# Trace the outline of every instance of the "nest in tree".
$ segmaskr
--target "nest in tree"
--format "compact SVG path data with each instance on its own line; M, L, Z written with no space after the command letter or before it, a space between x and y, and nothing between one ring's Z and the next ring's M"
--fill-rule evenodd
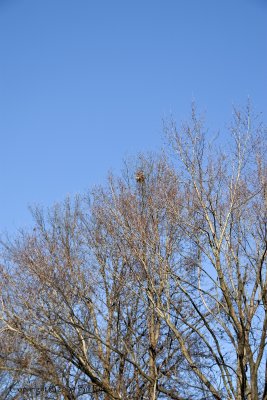
M135 176L136 178L137 183L143 183L145 181L145 177L143 171L139 170L140 171L137 171Z

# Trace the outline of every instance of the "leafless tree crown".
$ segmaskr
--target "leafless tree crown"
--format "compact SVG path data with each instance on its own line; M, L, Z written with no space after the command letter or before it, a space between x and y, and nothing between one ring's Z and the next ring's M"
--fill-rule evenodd
M0 332L0 373L1 399L23 399L158 400L162 399L187 400L267 400L267 362L266 343L267 321L267 159L266 132L248 107L244 112L234 110L230 132L222 145L206 132L205 126L193 107L191 120L180 128L172 121L165 126L173 154L170 158L165 155L140 157L132 169L127 164L121 178L110 177L106 186L94 189L88 197L78 197L55 206L46 212L39 208L31 210L36 224L33 230L20 232L15 238L2 242Z

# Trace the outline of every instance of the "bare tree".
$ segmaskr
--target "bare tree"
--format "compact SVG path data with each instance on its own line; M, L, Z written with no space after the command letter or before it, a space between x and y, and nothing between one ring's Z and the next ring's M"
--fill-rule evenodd
M37 208L33 210L35 229L31 232L22 232L16 239L3 243L1 327L6 340L12 336L13 350L5 359L9 361L1 366L3 373L18 374L33 385L51 385L59 391L54 395L64 399L87 398L94 400L110 399L147 400L165 399L188 400L212 399L267 400L267 363L265 346L267 325L267 278L266 271L267 235L267 187L266 132L252 115L249 107L242 113L234 109L234 119L228 136L229 146L224 143L223 149L205 134L206 129L193 107L191 121L179 128L172 121L166 128L174 156L171 161L166 155L139 157L134 165L127 162L121 178L110 176L106 186L95 188L88 196L56 206L46 213ZM83 384L87 386L87 394L82 390Z

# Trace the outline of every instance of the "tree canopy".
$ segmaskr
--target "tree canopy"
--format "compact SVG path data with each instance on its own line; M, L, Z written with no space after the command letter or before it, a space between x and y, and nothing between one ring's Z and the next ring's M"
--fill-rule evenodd
M267 400L267 356L266 352L267 306L267 137L265 128L248 107L242 111L234 109L232 122L223 141L207 133L203 120L192 107L191 119L179 127L173 120L165 124L168 147L159 155L140 155L132 162L126 162L120 177L110 175L105 185L93 188L89 194L70 199L47 210L33 207L34 228L19 232L15 238L2 240L1 281L1 320L0 365L2 398L78 399L151 400L161 399L190 400L212 399Z

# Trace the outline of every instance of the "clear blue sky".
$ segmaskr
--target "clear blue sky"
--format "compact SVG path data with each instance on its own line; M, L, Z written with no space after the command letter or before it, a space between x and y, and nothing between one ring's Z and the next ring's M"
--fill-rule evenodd
M109 169L120 170L123 157L142 151L160 149L162 142L162 118L172 112L179 120L187 117L193 97L206 113L212 125L223 126L230 116L232 103L245 103L248 95L252 99L257 110L263 112L266 121L267 89L267 0L72 0L0 0L0 165L1 183L0 210L0 230L24 226L30 221L27 205L39 202L46 206L63 199L65 195L84 191L94 184L104 182Z

